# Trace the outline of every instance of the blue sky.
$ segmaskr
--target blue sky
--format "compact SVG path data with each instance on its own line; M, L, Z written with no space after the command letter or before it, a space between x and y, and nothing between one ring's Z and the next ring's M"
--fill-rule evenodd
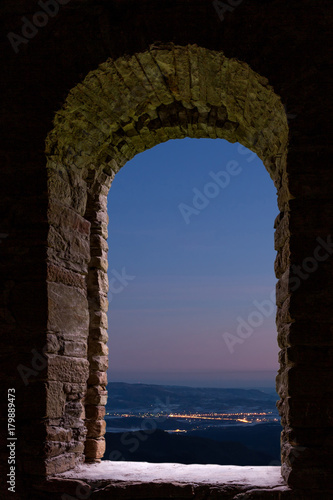
M194 139L171 140L138 155L124 166L116 176L108 196L109 230L109 278L112 286L109 295L109 338L110 358L109 381L119 381L218 386L273 386L277 364L277 351L274 302L275 277L274 268L273 222L278 213L275 187L262 163L256 155L238 144L231 144L224 140Z

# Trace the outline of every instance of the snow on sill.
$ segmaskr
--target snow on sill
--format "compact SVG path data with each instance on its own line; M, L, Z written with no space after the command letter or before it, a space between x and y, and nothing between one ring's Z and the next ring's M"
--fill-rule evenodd
M158 463L136 462L112 461L102 461L101 463L93 464L83 464L74 470L69 471L57 475L57 477L95 481L106 480L111 482L116 481L151 483L173 483L221 485L238 485L250 487L265 488L287 488L281 476L281 466L241 466L201 465L192 464L188 465L172 463Z

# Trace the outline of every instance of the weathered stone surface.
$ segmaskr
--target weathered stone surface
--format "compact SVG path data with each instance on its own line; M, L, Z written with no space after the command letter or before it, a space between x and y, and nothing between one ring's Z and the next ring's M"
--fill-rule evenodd
M89 318L88 311L88 303L85 294L81 291L73 287L66 286L58 283L48 283L49 303L48 331L56 333L60 331L65 339L67 334L71 335L74 333L79 338L87 339L88 333Z
M64 382L76 382L78 383L86 381L88 379L89 369L89 364L86 359L69 357L65 356L52 355L48 355L48 376L49 380L59 381Z
M87 285L89 290L96 290L101 292L101 293L106 295L108 292L109 285L108 284L108 278L107 273L101 270L95 269L89 271L87 281Z
M80 480L68 479L52 477L45 481L35 482L35 486L36 490L49 492L50 494L60 492L64 492L68 495L73 495L79 497L80 494L83 497L89 498L89 495L92 489L90 485Z
M108 251L108 245L107 240L97 233L93 233L91 234L90 243L91 255L97 257L103 257Z
M333 418L333 405L331 396L316 397L311 398L298 396L300 397L286 397L278 403L278 408L282 418L282 425L285 425L297 428L302 428L302 427L311 429L316 428L329 428L332 426Z
M58 440L61 442L67 442L71 441L73 432L72 429L65 429L60 427L48 426L47 429L47 439L51 441L55 441Z
M102 327L99 328L97 327L94 328L92 327L89 332L89 338L92 342L94 340L106 343L108 340L108 332L106 328Z
M50 170L49 180L50 192L57 193L57 202L62 202L63 205L71 208L79 214L84 215L86 209L87 193L86 183L78 176L69 176L62 164L51 159L49 164L53 166Z
M107 400L107 391L103 390L100 386L93 386L88 388L86 396L86 403L87 405L91 405L102 406L106 404Z
M316 366L310 367L302 365L289 365L284 369L280 369L279 373L276 378L277 388L280 395L296 396L302 397L307 396L312 398L316 397L317 398L333 393L333 367L326 368L323 370L316 370Z
M65 407L66 413L67 414L77 418L85 419L85 413L83 404L80 402L67 402Z
M67 382L63 384L64 390L67 396L67 400L78 399L82 399L86 391L86 387L87 387L85 383L69 383Z
M310 427L312 428L296 427L297 426L289 427L287 424L282 432L282 438L287 442L293 446L299 446L310 447L314 446L318 448L326 446L326 445L331 446L333 442L333 429L329 429L326 427Z
M47 280L50 282L54 282L61 283L65 285L72 286L86 290L86 282L85 278L82 274L74 272L59 266L49 263L47 267Z
M319 367L328 368L332 367L333 363L333 347L323 346L302 346L293 346L287 347L281 351L281 360L286 364L293 364L309 366L314 367L318 366Z
M47 339L44 352L47 353L53 354L57 354L59 352L60 346L60 344L57 335L53 334L47 334Z
M90 323L91 329L96 331L98 329L103 329L107 330L108 326L108 319L107 314L103 311L93 311L92 313L91 311Z
M107 344L103 342L94 341L90 342L89 341L88 349L89 357L90 355L92 360L92 364L91 368L94 369L93 366L94 363L97 363L97 357L101 357L103 361L98 361L98 364L100 364L107 367L106 361L105 359L108 355L108 348ZM100 371L106 371L104 370L100 369L102 370Z
M333 347L333 325L327 323L313 322L309 321L305 322L298 321L297 323L287 323L280 326L278 336L278 341L281 348L294 345L313 346L322 346Z
M64 392L62 382L58 381L50 381L47 385L47 394L46 399L47 403L46 410L46 416L50 418L55 418L62 417L64 412L66 400L66 396Z
M75 453L65 453L63 454L46 460L45 464L46 466L46 474L49 475L57 474L73 468L79 463L79 461Z
M286 213L282 213L276 218L274 227L275 227L274 239L275 241L275 250L278 250L284 246L290 234L289 223L289 214L288 212Z
M90 311L100 311L107 312L108 310L108 300L107 295L100 292L100 291L97 293L93 293L92 290L89 294L89 307Z
M69 230L59 231L61 230L51 225L49 230L48 241L49 249L48 253L49 259L53 261L53 264L58 265L65 264L67 267L75 272L86 272L88 263L90 259L89 239L87 237L83 239L81 234L77 232L73 232Z
M108 367L108 356L106 355L94 355L90 357L90 365L92 370L101 371L106 371ZM106 344L101 343L99 347ZM106 348L102 348L107 351L107 345Z
M96 438L104 436L106 427L106 421L104 420L100 420L94 421L86 420L87 434L87 438L92 438L90 437Z
M95 488L93 494L98 499L106 499L111 495L117 498L126 498L159 499L174 498L179 500L184 498L201 499L216 499L225 498L229 500L243 498L271 498L275 499L288 498L302 498L302 496L290 496L291 490L283 484L278 467L268 467L255 469L250 467L214 466L186 466L179 464L153 464L114 462L104 461L100 464L80 466L77 471L71 471L63 475L64 478L72 478L79 479L90 484L94 483Z
M105 406L87 405L86 406L86 418L89 419L98 420L104 418L106 410L105 411Z
M107 272L108 268L108 263L107 254L103 254L103 256L101 257L92 256L92 257L89 264L91 268L96 268L101 270L105 273Z
M88 385L91 386L97 385L106 386L107 384L107 372L94 371L90 371L90 373L88 381Z
M67 449L67 445L65 442L57 441L46 441L44 445L44 449L45 453L49 458L63 454Z
M69 342L71 341L65 341L64 344L64 350L63 352L65 356L70 356L84 358L87 354L87 344L83 342L77 341Z
M58 202L54 199L50 199L48 213L48 219L50 223L57 228L64 228L68 229L72 232L77 231L83 235L90 235L90 223L80 215L72 209L65 205Z
M80 455L84 453L85 444L84 441L71 441L68 446L67 449L68 452L72 452Z
M328 237L332 232L332 183L331 152L328 147L331 113L327 98L330 81L330 53L326 50L333 7L328 1L317 0L315 8L308 2L229 2L221 20L221 3L193 0L191 4L182 0L139 1L123 0L119 2L102 2L97 9L86 1L83 9L80 1L61 6L61 24L52 19L26 44L20 42L17 55L8 37L3 38L4 67L8 69L3 87L2 115L6 124L2 131L0 201L3 229L9 236L1 242L0 274L1 290L1 330L11 344L12 365L22 363L32 348L42 352L47 331L58 337L59 347L53 341L50 353L63 353L64 341L75 341L88 336L80 334L70 318L75 316L64 308L65 321L52 330L46 327L48 317L46 280L82 289L89 262L86 215L90 216L97 234L107 235L106 198L114 174L135 154L168 139L186 137L218 137L252 147L263 160L277 188L279 207L287 221L281 220L277 228L277 276L281 278L290 266L302 264L311 254L310 237ZM328 261L302 285L303 291L286 299L286 281L280 283L278 319L280 347L304 345L316 347L332 345L332 263ZM331 387L324 374L330 358L321 352L301 385L305 363L311 363L311 352L285 350L281 356L283 376L279 380L281 395L293 398L323 396L320 407L325 414L325 391ZM327 472L320 469L317 462L314 466L283 473L293 484L311 488L310 499L318 497L313 488L329 484ZM46 384L40 393L31 380L24 394L18 398L18 406L36 417L35 430L46 406ZM3 0L4 33L22 33L22 19L29 10L18 3ZM9 363L5 360L1 366L6 382L22 384L10 371ZM106 328L105 316L92 316L91 336L102 325ZM46 474L43 462L26 459L32 472ZM290 417L298 421L301 407L290 403ZM54 269L47 277L47 258L54 267L68 269L70 275ZM301 377L284 376L290 365L301 373ZM48 240L52 247L47 248L48 221L53 221ZM152 491L138 488L141 495L155 495ZM68 415L66 424L80 425ZM321 456L329 457L329 441ZM106 264L103 256L104 261L89 261L97 266ZM48 382L44 371L36 376ZM200 491L200 495L207 497L215 493ZM64 103L53 124L54 113ZM59 418L49 418L51 422L60 424ZM304 396L298 397L299 387Z
M85 453L87 457L90 457L98 459L102 458L105 452L105 442L104 438L96 439L89 438L86 440L85 447Z

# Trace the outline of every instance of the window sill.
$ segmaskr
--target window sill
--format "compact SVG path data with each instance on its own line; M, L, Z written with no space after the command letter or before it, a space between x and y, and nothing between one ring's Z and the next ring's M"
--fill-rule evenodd
M268 498L273 499L290 498L290 490L285 484L281 476L280 466L236 466L202 465L190 464L192 465L158 463L111 461L104 461L96 464L82 464L76 469L60 474L53 478L49 478L48 482L66 483L71 490L77 483L90 489L92 499L104 498L108 491L114 498L131 499L140 498L151 499L174 498L180 499L193 498L202 495L206 498L216 498L225 492L231 500L240 494L251 493L251 498Z

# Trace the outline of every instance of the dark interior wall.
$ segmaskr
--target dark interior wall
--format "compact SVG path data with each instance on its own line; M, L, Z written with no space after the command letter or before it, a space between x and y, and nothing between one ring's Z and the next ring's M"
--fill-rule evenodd
M287 262L301 263L313 253L318 235L326 240L333 231L331 147L330 121L332 104L328 98L331 85L330 33L333 15L330 1L272 1L244 0L227 12L222 22L210 0L108 1L71 0L59 7L58 15L48 17L44 27L21 31L41 8L37 1L3 1L0 9L2 18L1 59L2 75L0 85L1 111L0 256L0 321L4 347L1 362L3 416L7 413L7 387L15 387L17 392L18 431L21 466L27 473L44 474L43 464L39 459L45 431L43 425L37 426L36 420L42 421L47 411L45 376L42 353L47 341L48 306L46 288L47 272L47 178L44 143L55 113L62 105L70 89L107 58L146 50L154 42L193 43L224 52L227 57L234 57L249 64L253 70L267 78L285 105L290 123L290 140L287 171L290 192L295 199L291 204L292 212L287 214L290 242L286 248L284 238L277 238L277 248L280 252L276 265L277 276L281 278ZM278 322L285 325L280 341L282 366L287 366L279 378L286 429L283 439L287 444L312 446L316 453L306 457L306 471L315 462L318 475L317 489L322 481L329 481L329 462L332 458L332 360L332 264L329 258L292 298ZM13 49L7 33L30 36ZM282 286L278 291L278 299L282 305L286 293ZM295 376L289 367L295 363L302 366ZM308 417L296 419L307 405ZM29 421L34 422L32 433Z
M300 116L310 112L307 100L316 95L322 105L327 104L325 97L329 89L328 46L329 33L332 22L332 9L329 1L295 1L291 2L250 0L229 3L239 5L226 13L222 22L210 0L137 1L133 0L105 1L69 0L66 5L60 5L57 17L49 16L47 24L39 29L27 43L18 43L16 55L6 35L9 31L22 36L23 14L29 21L41 9L37 2L29 1L12 2L4 0L1 9L4 22L3 37L4 78L2 84L11 91L6 93L5 105L8 134L11 129L8 125L15 124L15 110L22 118L22 111L26 110L31 131L44 126L48 131L55 110L61 106L69 90L85 77L87 73L109 57L115 58L127 53L143 51L154 41L173 42L179 44L196 43L207 48L223 50L227 57L235 57L248 63L253 70L267 77L290 111ZM321 131L312 123L312 127L306 127L307 134L313 139ZM322 131L327 125L322 116ZM26 131L22 138L28 139ZM34 114L29 113L32 107Z

